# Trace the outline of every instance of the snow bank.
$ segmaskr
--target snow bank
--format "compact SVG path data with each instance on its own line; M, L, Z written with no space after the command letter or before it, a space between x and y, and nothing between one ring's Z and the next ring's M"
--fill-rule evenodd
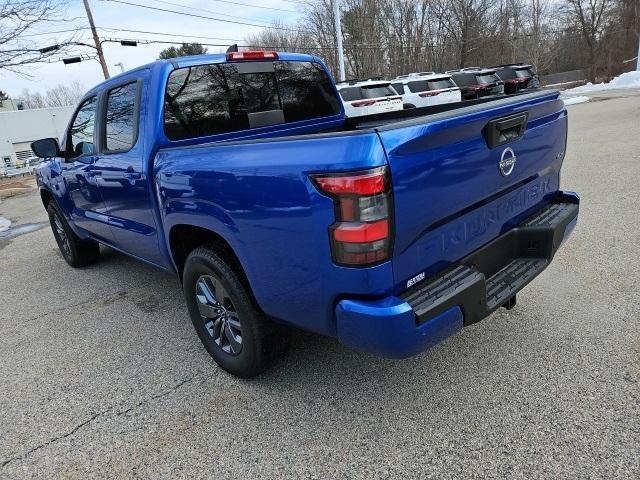
M609 83L604 83L596 84L588 83L582 86L570 89L564 91L564 94L572 95L602 91L620 89L631 89L636 88L640 89L640 71L632 71L624 73L610 81Z
M0 217L0 232L2 232L6 230L10 227L11 223L12 222L3 217Z
M590 97L586 96L572 96L564 97L564 95L562 95L562 99L563 99L565 105L571 105L589 102L590 101Z

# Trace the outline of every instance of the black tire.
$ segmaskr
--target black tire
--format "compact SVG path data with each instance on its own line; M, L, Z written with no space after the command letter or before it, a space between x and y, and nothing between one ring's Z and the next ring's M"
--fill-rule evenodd
M288 343L288 328L270 321L257 305L248 287L244 285L234 270L214 252L214 246L205 246L193 250L186 259L183 276L183 286L187 305L195 330L206 349L219 366L228 372L240 378L251 378L261 373L286 350Z
M92 240L82 240L71 230L64 216L57 205L54 201L50 201L47 208L49 219L54 236L63 257L68 264L75 268L81 268L93 264L98 260L100 251L98 243Z

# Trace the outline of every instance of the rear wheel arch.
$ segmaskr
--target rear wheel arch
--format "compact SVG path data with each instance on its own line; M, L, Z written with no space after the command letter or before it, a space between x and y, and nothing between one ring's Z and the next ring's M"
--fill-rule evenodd
M189 254L198 247L207 246L214 250L217 256L233 269L240 279L252 293L252 290L245 271L236 253L229 243L220 235L212 230L206 228L184 224L179 224L172 227L169 233L169 247L172 258L180 278L182 280L185 262Z

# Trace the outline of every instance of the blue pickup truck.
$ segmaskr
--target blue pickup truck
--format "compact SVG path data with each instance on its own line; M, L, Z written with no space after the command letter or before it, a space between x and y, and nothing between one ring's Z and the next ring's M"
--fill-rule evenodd
M242 378L261 373L286 348L290 326L332 336L347 346L387 357L399 358L415 355L501 307L513 308L517 293L548 265L577 222L579 196L559 189L560 171L566 148L567 112L556 90L436 106L347 119L333 81L324 63L312 55L251 51L159 61L119 75L90 90L78 106L63 138L34 141L33 152L46 159L37 170L37 182L61 254L71 267L83 267L98 261L101 244L178 275L192 322L204 346L222 368Z

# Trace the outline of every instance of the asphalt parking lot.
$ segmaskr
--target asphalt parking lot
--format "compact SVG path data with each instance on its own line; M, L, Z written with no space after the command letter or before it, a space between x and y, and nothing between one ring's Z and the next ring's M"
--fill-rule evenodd
M593 95L592 102L570 106L570 138L562 179L563 188L582 194L581 216L574 234L547 270L519 295L515 310L502 310L416 358L400 361L385 360L349 350L333 340L297 331L290 353L270 371L253 381L236 380L219 369L205 351L192 329L176 278L105 249L99 263L82 271L69 268L59 254L36 192L0 202L0 215L13 220L12 230L0 234L0 478L316 478L320 479L383 478L640 478L640 91Z

